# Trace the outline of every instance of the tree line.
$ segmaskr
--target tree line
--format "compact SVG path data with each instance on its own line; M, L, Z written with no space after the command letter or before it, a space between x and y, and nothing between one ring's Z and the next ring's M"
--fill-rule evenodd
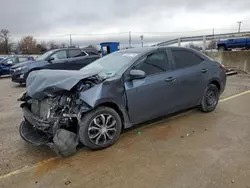
M217 48L217 44L216 40L211 40L210 42L209 40L208 46L207 44L206 50L216 49ZM195 44L191 42L191 43L186 44L185 47L191 48L199 51L203 49L202 48L200 45Z
M13 53L20 54L18 53L27 54L41 54L49 50L60 48L64 48L68 46L64 43L60 44L60 45L55 43L54 41L44 42L46 41L39 42L32 36L25 36L21 38L21 40L16 43L11 42L11 35L8 29L1 29L0 32L0 54L9 54Z
M68 47L65 43L57 44L53 41L46 42L44 41L39 42L32 36L25 36L21 38L21 40L16 43L11 42L11 36L9 30L5 29L1 29L0 32L0 54L9 54L13 53L17 54L21 53L22 54L41 54L49 50L55 49ZM184 46L191 48L198 50L201 50L201 46L195 45L194 43L190 43ZM208 43L207 49L215 49L216 47L216 41L213 40ZM91 45L90 46L94 48L96 48ZM74 47L76 46L71 46Z

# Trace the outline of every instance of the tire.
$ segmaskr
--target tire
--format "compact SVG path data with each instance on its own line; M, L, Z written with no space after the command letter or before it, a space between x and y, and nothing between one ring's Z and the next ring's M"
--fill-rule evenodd
M91 149L97 150L106 148L112 145L116 142L120 135L122 127L121 117L119 115L114 109L107 107L105 107L101 106L88 113L84 115L79 124L79 138L82 143L82 144ZM105 122L102 121L105 120Z
M219 94L220 96L219 90L217 86L213 84L209 84L205 90L204 94L202 98L201 105L200 103L199 109L203 112L207 113L208 112L212 112L216 107L219 101Z
M225 46L219 46L218 49L218 51L226 51Z

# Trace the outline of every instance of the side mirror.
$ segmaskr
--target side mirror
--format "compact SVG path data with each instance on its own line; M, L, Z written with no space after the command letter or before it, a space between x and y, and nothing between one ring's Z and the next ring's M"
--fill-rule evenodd
M142 79L146 77L146 73L144 71L136 69L132 69L134 70L131 70L129 76L130 74L130 79L133 80L138 79Z
M54 60L56 59L54 57L50 57L47 61L50 63L52 63L53 59Z

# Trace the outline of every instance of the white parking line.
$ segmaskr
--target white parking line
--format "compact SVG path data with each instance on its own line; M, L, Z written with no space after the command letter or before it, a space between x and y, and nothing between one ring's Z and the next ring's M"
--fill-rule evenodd
M220 100L219 102L224 102L235 98L246 94L250 93L250 90L237 94L234 95Z
M46 160L41 161L33 165L32 166L28 165L18 170L13 171L4 175L0 176L0 180L2 180L2 179L10 177L21 173L32 169L42 165L58 159L60 158L58 157L52 157L54 158L50 158ZM220 100L219 102L224 102L241 96L246 94L250 93L250 90L246 91L226 98Z

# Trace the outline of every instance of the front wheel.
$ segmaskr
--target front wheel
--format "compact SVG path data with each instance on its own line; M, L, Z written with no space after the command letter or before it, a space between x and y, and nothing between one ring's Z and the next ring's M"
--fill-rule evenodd
M106 148L110 146L115 143L115 142L119 137L121 132L122 126L122 124L121 119L119 115L114 109L107 107L99 107L94 110L84 115L79 124L80 125L79 130L79 138L82 143L86 146L91 149L101 149Z
M200 110L203 112L209 112L213 111L216 107L218 103L219 99L219 90L217 86L213 84L209 84L206 89L202 98L202 100L200 106Z

